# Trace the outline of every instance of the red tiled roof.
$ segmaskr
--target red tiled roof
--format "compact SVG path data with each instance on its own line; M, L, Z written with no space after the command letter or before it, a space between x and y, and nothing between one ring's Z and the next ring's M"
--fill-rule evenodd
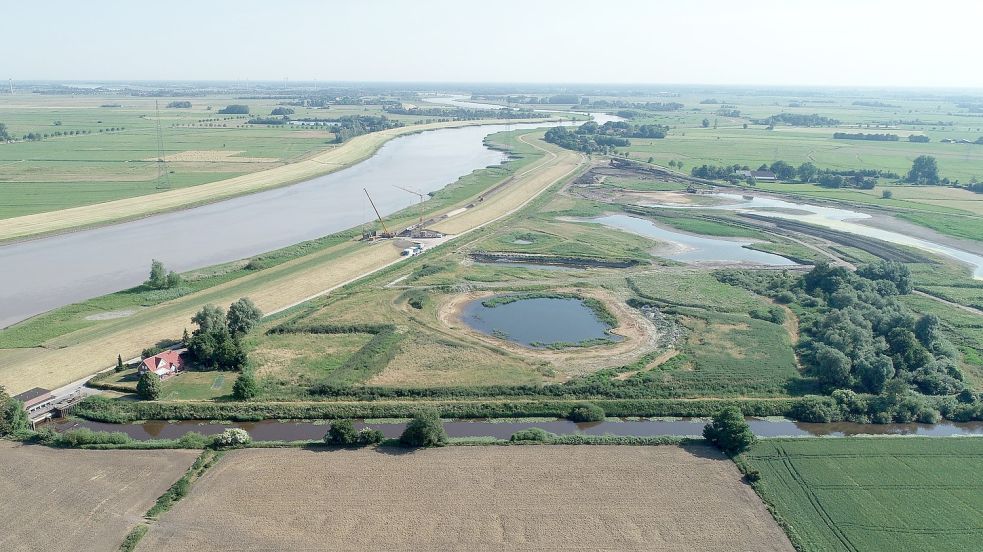
M157 370L157 368L163 365L166 366L173 365L179 369L182 365L180 354L174 350L168 350L143 360L142 364L147 369L153 371Z

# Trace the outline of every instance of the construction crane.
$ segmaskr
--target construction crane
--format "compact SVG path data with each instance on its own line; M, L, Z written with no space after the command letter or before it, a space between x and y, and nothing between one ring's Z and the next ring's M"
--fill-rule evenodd
M155 100L156 120L156 129L157 151L158 155L157 162L157 189L170 189L169 180L164 151L163 134L161 124L161 118L159 108L159 102Z
M424 194L396 185L392 185L396 188L418 196L419 200L418 208L419 220L417 228L418 232L423 229L423 210Z
M372 207L375 212L380 223L382 225L383 231L382 237L389 238L393 237L393 233L389 232L378 210L374 204L366 188L363 189Z

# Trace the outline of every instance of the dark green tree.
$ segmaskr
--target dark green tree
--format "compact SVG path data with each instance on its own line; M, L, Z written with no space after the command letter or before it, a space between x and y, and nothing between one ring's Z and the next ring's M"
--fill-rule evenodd
M324 438L326 444L340 446L351 446L356 444L358 440L358 433L354 428L353 420L345 419L333 421L327 433Z
M704 128L708 128L710 125L710 121L706 118L704 118L701 123L702 127Z
M776 176L778 180L785 181L792 180L796 175L797 171L793 166L784 161L779 160L772 163L769 168Z
M905 180L911 183L927 185L937 185L940 181L937 163L935 157L924 155L919 155L913 162L911 169L907 174Z
M153 289L167 289L167 273L162 262L154 259L151 264L151 268L148 280L144 284Z
M145 371L140 377L136 388L137 394L141 399L148 400L155 400L159 398L161 391L161 384L160 377L150 371Z
M8 132L6 125L4 123L0 123L0 141L8 141L12 139Z
M796 175L801 182L808 183L813 181L816 179L818 172L816 165L810 162L804 162L796 170Z
M262 317L262 312L250 299L244 297L231 304L227 314L227 325L230 333L234 336L246 335L252 328Z
M567 416L568 419L575 422L592 422L605 420L605 411L600 407L592 403L582 403L573 407Z
M121 355L118 355L117 364L115 370L117 373L122 372L125 368L124 364L123 363Z
M4 387L0 384L0 438L14 432L21 430L26 429L28 423L27 414L21 402L9 396Z
M234 400L242 401L254 398L258 393L258 385L251 371L244 371L237 378L233 386L232 392Z
M728 407L723 409L714 416L712 422L704 426L703 437L718 447L727 454L732 455L738 454L746 450L755 442L755 438L741 411L736 407Z
M404 446L419 447L434 447L446 445L447 436L438 414L434 411L427 410L416 413L408 423L399 440Z

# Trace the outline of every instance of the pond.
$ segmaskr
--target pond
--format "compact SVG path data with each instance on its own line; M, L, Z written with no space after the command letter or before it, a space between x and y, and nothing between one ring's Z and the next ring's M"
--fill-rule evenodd
M658 240L673 243L676 247L675 251L659 255L674 260L690 263L696 262L739 263L780 266L796 265L793 261L775 254L750 249L745 247L755 242L745 239L724 239L679 232L657 225L651 221L626 215L616 214L589 219L590 221Z
M967 264L973 268L974 278L983 280L983 256L928 240L857 222L863 220L872 218L870 214L841 208L820 206L794 202L767 196L755 196L751 198L735 194L718 193L711 196L724 201L715 205L697 205L659 204L660 207L680 209L713 209L728 210L774 218L799 221L839 231L910 247L931 253L943 255Z
M584 434L589 435L651 436L669 435L678 436L700 436L707 419L701 418L644 418L640 419L610 419L599 422L576 423L565 419L545 420L446 420L443 425L450 437L493 437L506 439L520 429L539 428L560 435ZM46 423L47 427L60 431L83 428L99 431L121 431L138 440L178 438L191 431L212 436L232 427L244 429L257 441L322 439L330 426L327 420L313 421L305 420L214 423L190 420L170 422L166 421L153 421L129 424L110 424L77 419L57 419ZM951 436L983 435L983 422L920 424L803 423L784 419L746 418L752 430L758 437L811 437L818 436L839 437L859 435L894 435ZM406 425L398 421L374 421L357 420L356 429L369 427L381 430L389 438L399 437Z
M610 341L620 341L623 337L610 333L612 326L598 318L597 314L582 300L577 298L527 298L510 301L510 296L497 296L469 302L462 310L461 320L474 330L528 347L540 348L579 344L584 345Z

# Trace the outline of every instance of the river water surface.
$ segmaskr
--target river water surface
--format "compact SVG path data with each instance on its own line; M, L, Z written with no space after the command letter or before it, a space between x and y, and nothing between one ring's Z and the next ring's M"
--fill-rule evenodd
M425 193L440 189L473 171L505 161L505 153L485 147L482 139L497 131L549 127L560 123L500 124L430 131L392 139L369 159L345 169L293 185L115 225L0 246L0 328L54 308L135 286L146 280L151 259L161 260L168 269L180 272L244 258L358 226L375 218L361 188L368 189L381 213L388 214L413 205L418 198L393 186L418 190ZM598 120L608 120L612 117L598 113Z
M704 425L710 420L703 418L661 418L577 423L565 419L532 421L449 420L442 424L450 437L493 437L506 439L521 429L538 428L560 435L600 435L641 436L701 436ZM243 428L256 440L310 440L323 438L329 426L327 421L276 421L213 423L197 421L152 421L130 424L110 424L69 418L52 420L47 425L59 431L82 428L98 431L121 431L138 440L178 438L188 432L194 431L206 435L215 435L231 427ZM924 424L904 424L806 423L787 420L747 418L750 428L758 437L794 437L874 435L965 436L972 435L983 435L983 422ZM360 420L355 423L357 429L368 427L379 429L389 438L399 437L406 425L401 422L381 422Z
M747 248L754 241L745 239L725 239L684 233L659 226L649 220L625 215L616 214L589 219L590 221L658 240L670 242L678 246L678 250L660 255L667 258L683 262L743 263L764 265L781 266L795 265L796 263L784 257L774 254Z
M857 222L872 217L865 213L842 208L828 207L788 201L768 196L763 197L755 196L752 200L736 194L719 193L713 195L727 202L715 205L699 205L659 204L660 207L683 209L718 209L749 213L767 217L799 221L848 233L922 250L931 253L943 255L962 262L972 267L974 278L983 280L983 256L919 238Z

